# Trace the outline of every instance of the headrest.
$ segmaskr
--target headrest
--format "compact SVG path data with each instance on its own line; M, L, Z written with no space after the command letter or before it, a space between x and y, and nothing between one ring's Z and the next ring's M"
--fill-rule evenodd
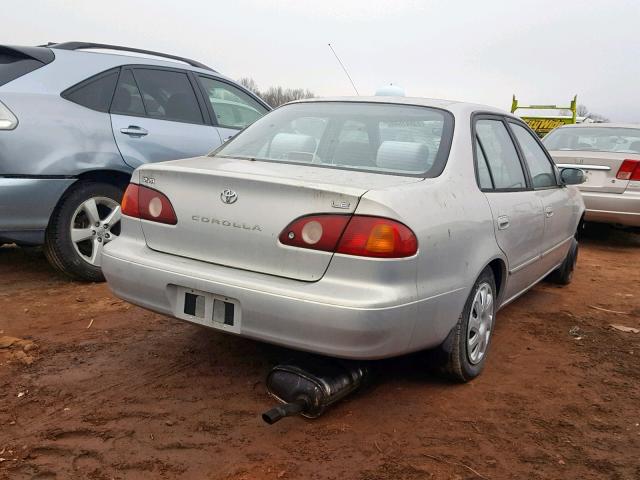
M316 147L316 142L315 138L309 135L286 133L277 133L272 140L268 156L275 159L287 159L295 157L296 160L300 157L295 155L300 153L312 155L315 153ZM292 157L291 153L295 153Z
M427 145L423 143L395 141L383 141L378 150L376 162L378 167L386 169L415 172L424 172L428 170L431 164L429 161L429 149Z

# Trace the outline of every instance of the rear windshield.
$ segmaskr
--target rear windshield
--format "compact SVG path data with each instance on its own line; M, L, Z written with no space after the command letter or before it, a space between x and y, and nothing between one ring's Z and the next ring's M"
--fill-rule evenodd
M37 69L47 64L25 53L12 48L4 47L0 46L0 86L5 84ZM36 47L28 47L23 50L28 50L36 52L39 50L46 50ZM44 56L41 51L39 56ZM50 58L53 59L53 53Z
M572 127L568 128L561 128L553 131L542 140L548 150L591 151L629 153L636 153L640 154L640 129L609 127Z
M448 112L434 108L391 104L350 102L310 102L284 106L264 116L212 154L216 156L299 164L308 164L314 166L383 173L432 177L439 175L443 170L450 146L453 127L453 116Z

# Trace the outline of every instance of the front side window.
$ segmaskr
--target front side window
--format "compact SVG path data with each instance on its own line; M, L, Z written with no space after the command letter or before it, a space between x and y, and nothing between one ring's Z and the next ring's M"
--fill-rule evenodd
M199 79L214 112L218 125L222 127L238 129L244 128L263 116L268 110L262 105L245 92L226 83L207 77L200 76Z
M146 112L148 117L165 120L201 124L203 123L203 117L194 91L186 73L166 70L136 68L134 73L136 81L141 91Z
M505 125L501 120L487 119L481 119L476 122L476 128L477 140L479 144L481 153L484 157L489 168L495 189L522 189L526 188L526 182L524 173L515 147ZM480 163L478 159L476 161Z
M640 128L606 127L588 127L568 127L556 129L550 133L543 139L543 143L548 150L565 151L593 151L627 153L631 153L640 154Z
M63 98L88 108L102 112L108 112L112 99L118 78L118 71L114 70L96 76L83 82L83 83L62 93Z
M537 141L527 129L518 124L510 123L511 128L520 146L531 175L534 188L541 188L557 186L557 181L554 168L542 148Z

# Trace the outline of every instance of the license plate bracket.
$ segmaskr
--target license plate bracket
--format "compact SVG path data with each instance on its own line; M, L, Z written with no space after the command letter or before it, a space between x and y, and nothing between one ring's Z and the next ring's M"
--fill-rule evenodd
M175 315L178 318L209 327L231 332L234 333L240 333L241 316L239 303L237 300L224 296L184 287L177 286L177 293Z

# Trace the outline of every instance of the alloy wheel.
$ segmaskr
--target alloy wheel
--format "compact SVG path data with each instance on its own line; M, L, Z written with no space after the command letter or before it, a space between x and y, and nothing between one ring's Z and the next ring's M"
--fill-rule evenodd
M101 266L101 253L105 245L118 236L120 231L121 208L117 201L107 197L92 197L82 203L75 211L72 217L70 228L70 237L75 250L85 262L97 267Z

